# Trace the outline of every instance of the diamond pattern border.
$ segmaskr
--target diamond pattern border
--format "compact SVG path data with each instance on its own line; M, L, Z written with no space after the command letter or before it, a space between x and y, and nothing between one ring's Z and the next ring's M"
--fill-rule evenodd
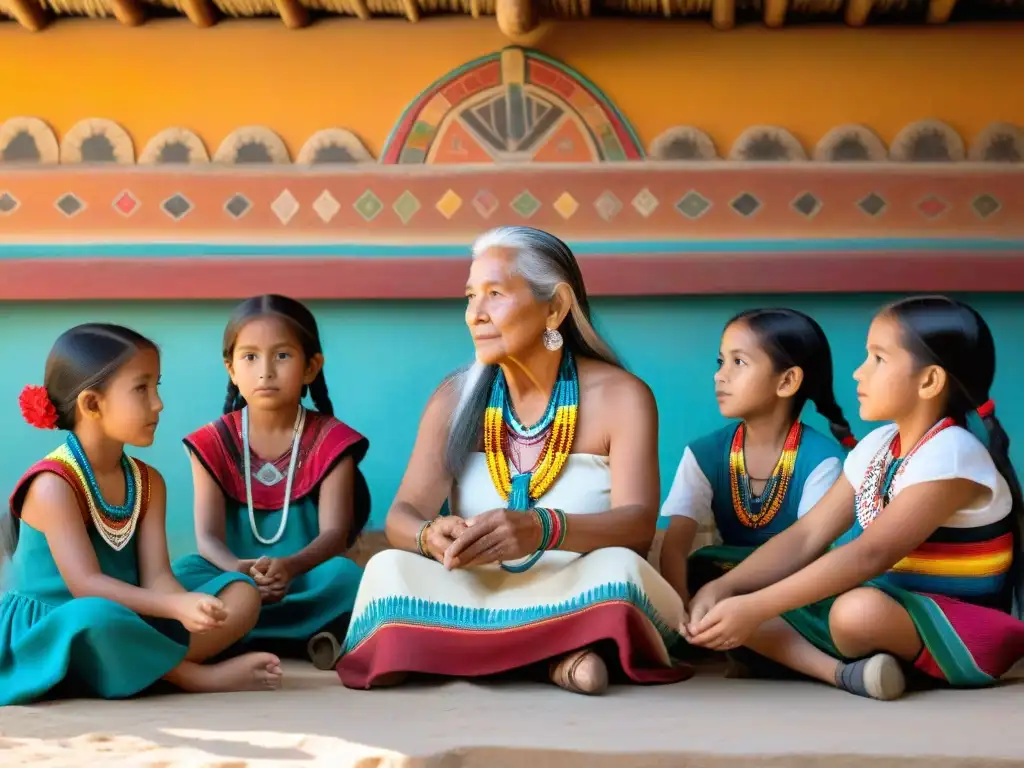
M513 210L525 219L531 218L541 207L540 201L528 190L523 190L514 198L510 204Z
M368 188L355 202L353 205L358 214L367 222L371 222L382 212L384 205L376 194Z
M126 218L131 216L138 209L141 204L134 194L128 190L124 190L111 202L113 209Z
M20 201L13 195L6 191L0 191L0 215L9 215L16 211L20 206Z
M340 210L341 206L336 199L328 190L324 190L313 203L312 208L319 218L325 223L329 223L337 214Z
M713 203L705 197L695 190L690 190L675 204L675 208L684 216L689 219L694 220L699 218L712 208Z
M161 208L172 220L179 221L189 214L193 207L191 201L184 195L180 193L175 193L163 201Z
M730 201L730 208L739 215L745 218L749 218L755 214L762 208L762 204L759 198L751 193L747 192L743 192Z
M243 193L235 193L224 203L224 210L232 219L237 220L243 217L251 210L252 206L251 202Z
M888 206L886 199L877 193L871 192L859 200L857 204L858 208L864 213L872 218L876 218L882 214Z
M0 190L0 218L5 233L18 237L56 225L65 237L99 231L159 234L173 222L196 237L217 236L219 225L226 235L270 232L283 225L297 234L323 232L322 224L381 234L406 225L408 233L436 237L447 231L469 238L477 230L500 224L530 224L570 238L632 239L783 237L916 236L926 229L1024 240L1024 210L1017 194L1024 174L982 174L974 168L955 169L935 177L908 166L889 179L883 170L827 176L812 168L800 173L764 176L762 170L722 174L692 168L684 172L660 168L657 174L595 169L577 174L544 166L537 169L476 170L472 173L438 172L428 178L378 176L374 171L315 179L299 175L193 178L187 171L165 178L143 174L101 180L96 177L56 178L27 186L16 176L6 177Z
M972 201L971 207L975 214L981 219L987 219L996 214L1002 209L1002 204L998 198L988 193L984 193L975 197Z
M86 209L87 204L71 191L62 195L56 200L54 204L57 209L69 219L79 214Z
M823 206L823 202L818 196L811 192L807 191L797 196L791 203L791 207L794 211L808 219L813 219L821 210Z

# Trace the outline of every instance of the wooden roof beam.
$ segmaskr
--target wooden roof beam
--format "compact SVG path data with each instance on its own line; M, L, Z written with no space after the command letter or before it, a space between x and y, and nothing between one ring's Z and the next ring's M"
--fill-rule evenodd
M764 4L763 17L765 25L771 28L779 28L784 25L789 4L788 0L764 0Z
M874 4L874 0L848 0L845 17L846 23L851 26L858 27L864 26L867 22Z
M956 0L929 0L927 15L927 22L931 24L944 24L948 22L954 9L956 4Z
M712 0L712 23L715 28L721 30L727 30L732 29L735 25L735 0Z
M133 27L141 25L145 20L146 15L145 10L138 0L112 0L112 6L113 14L118 21L124 25Z
M209 0L182 0L181 5L183 11L189 20L196 26L202 28L208 28L215 24L217 19L214 8Z
M495 11L500 31L507 37L513 40L535 30L539 24L539 19L535 0L496 0L496 6Z
M309 25L311 20L308 10L296 0L275 0L275 5L282 20L288 29L296 29L305 27Z
M371 13L368 8L367 4L365 0L349 0L350 6L354 14L361 20L366 21L371 19Z
M48 24L48 17L44 8L33 0L9 0L7 6L8 11L15 20L24 28L33 32L41 31Z

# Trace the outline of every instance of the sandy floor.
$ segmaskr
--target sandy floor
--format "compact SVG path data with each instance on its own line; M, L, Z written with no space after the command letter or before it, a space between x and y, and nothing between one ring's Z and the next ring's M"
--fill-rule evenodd
M174 695L122 702L68 701L0 710L0 766L126 765L238 768L245 766L353 766L362 768L460 768L505 766L531 768L655 768L684 765L696 768L741 768L746 765L844 768L855 765L916 765L943 768L1021 765L1024 760L1024 683L983 691L936 691L914 694L894 703L870 702L811 683L726 680L708 672L676 686L650 688L616 687L604 698L579 697L539 683L422 683L391 690L360 692L342 689L333 673L318 673L306 664L288 664L286 688L274 693L198 696Z

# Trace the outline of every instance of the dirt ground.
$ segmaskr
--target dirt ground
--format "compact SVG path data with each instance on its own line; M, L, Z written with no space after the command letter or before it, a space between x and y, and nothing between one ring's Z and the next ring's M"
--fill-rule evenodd
M267 766L320 766L366 768L658 768L673 766L696 768L898 766L929 768L983 768L1024 764L1024 680L991 690L922 692L888 703L865 700L814 683L723 679L718 671L704 670L690 681L666 687L614 687L600 699L577 696L537 682L420 682L390 690L353 691L342 688L333 672L318 672L307 664L289 663L283 690L267 693L196 696L155 696L129 701L65 701L0 710L0 766L122 766L232 768Z

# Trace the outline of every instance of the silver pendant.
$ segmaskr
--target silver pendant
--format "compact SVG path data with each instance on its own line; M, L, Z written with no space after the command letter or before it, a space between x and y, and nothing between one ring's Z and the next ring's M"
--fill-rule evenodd
M268 462L263 465L254 475L257 480L266 487L271 487L282 481L285 477L273 464Z

